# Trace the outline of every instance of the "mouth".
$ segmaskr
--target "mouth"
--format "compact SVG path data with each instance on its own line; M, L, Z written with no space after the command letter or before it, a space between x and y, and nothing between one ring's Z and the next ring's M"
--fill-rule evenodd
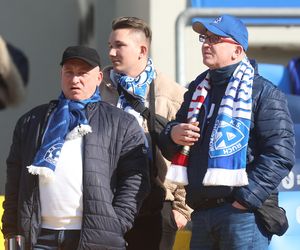
M73 91L77 91L81 89L78 87L71 87L70 90Z
M211 53L206 51L207 52L203 52L203 56L211 56Z
M115 66L121 64L117 61L113 61L112 64Z
M116 59L112 59L111 57L111 60L112 64L120 64L120 60Z

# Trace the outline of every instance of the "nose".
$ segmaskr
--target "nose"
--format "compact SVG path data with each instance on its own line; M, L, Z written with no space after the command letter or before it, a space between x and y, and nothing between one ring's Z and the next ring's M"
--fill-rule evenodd
M116 49L112 48L110 48L109 51L109 56L112 56L110 57L116 56Z
M210 47L211 44L205 40L202 45L202 48L205 48Z
M74 73L72 80L72 82L77 84L78 83L80 82L80 76L75 74Z

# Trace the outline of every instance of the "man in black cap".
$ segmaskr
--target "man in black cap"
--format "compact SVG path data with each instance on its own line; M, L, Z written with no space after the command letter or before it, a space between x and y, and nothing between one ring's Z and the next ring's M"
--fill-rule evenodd
M62 92L57 100L34 108L20 118L15 128L12 145L7 161L7 174L2 231L6 239L19 235L24 235L27 249L64 249L68 250L81 249L125 249L125 241L123 236L131 227L143 200L149 190L149 176L147 162L147 151L144 146L144 136L135 118L131 115L119 109L101 101L98 87L102 79L102 75L99 55L94 49L82 46L71 46L64 51L61 62L61 84Z
M203 62L209 69L201 74L190 84L182 105L176 116L176 120L169 123L161 135L160 144L164 156L173 161L166 178L174 181L179 169L183 172L187 171L188 180L186 201L189 206L194 209L192 216L192 234L190 250L211 249L267 249L270 238L275 233L281 235L287 228L280 228L264 227L266 220L257 213L267 199L271 210L280 212L283 218L273 218L275 223L285 219L285 215L278 206L278 192L277 188L281 181L290 171L295 161L293 124L288 110L286 98L283 93L270 82L258 74L255 62L250 62L245 54L248 47L248 30L241 20L231 15L222 15L208 24L197 19L192 26L194 31L198 33L202 48Z

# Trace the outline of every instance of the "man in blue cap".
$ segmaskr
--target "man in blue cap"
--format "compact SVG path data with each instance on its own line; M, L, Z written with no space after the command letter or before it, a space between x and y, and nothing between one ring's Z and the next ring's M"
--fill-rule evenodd
M190 250L211 249L266 249L273 233L282 234L285 228L278 231L265 227L263 218L257 215L266 200L272 203L272 210L281 211L278 205L278 193L277 188L281 181L290 171L294 163L294 137L293 124L288 111L286 97L271 82L258 75L255 62L250 62L246 55L246 51L248 47L248 31L242 21L231 15L222 15L210 23L206 23L198 20L193 23L193 30L199 34L199 40L202 44L203 62L209 69L201 74L190 84L182 105L176 116L175 121L171 121L160 136L160 146L165 157L174 161L183 146L188 157L187 165L188 180L186 202L193 209L192 218L193 227ZM285 219L284 212L281 217ZM197 122L193 122L196 116Z

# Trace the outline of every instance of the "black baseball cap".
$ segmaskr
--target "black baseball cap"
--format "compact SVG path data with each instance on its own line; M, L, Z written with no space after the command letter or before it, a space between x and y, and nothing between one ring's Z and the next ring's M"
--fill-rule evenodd
M67 60L72 59L80 59L84 61L94 67L98 66L101 67L101 64L99 55L95 49L88 47L79 45L77 46L71 46L65 49L65 50L63 53L62 59L60 65L62 66Z

